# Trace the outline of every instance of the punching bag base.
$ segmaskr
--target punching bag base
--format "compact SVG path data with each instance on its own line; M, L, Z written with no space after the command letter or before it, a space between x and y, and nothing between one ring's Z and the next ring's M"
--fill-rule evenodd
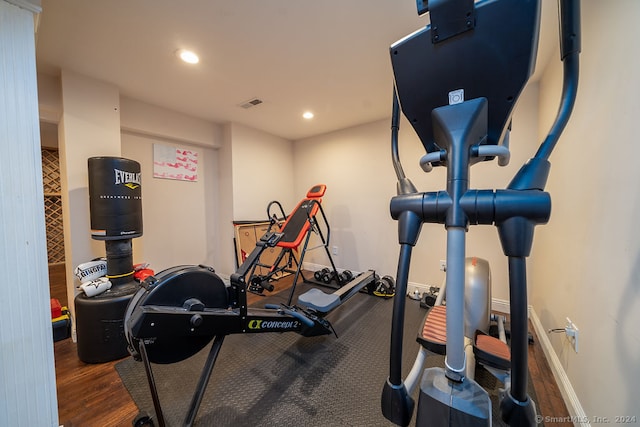
M100 295L89 298L84 293L77 295L75 299L76 319L77 351L79 359L86 363L103 363L119 359L128 356L127 344L124 333L124 315L129 302L139 287L138 283L132 282L115 286L110 290Z

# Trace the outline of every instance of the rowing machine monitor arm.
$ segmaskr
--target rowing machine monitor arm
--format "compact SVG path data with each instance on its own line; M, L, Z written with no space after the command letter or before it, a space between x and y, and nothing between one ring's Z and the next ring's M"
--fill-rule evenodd
M511 425L534 425L535 410L527 395L527 312L525 259L530 253L535 225L547 223L550 213L550 197L544 190L549 170L548 159L571 114L578 86L578 58L580 51L580 21L579 0L559 0L561 58L564 70L563 94L556 120L535 156L522 167L505 190L469 190L469 167L480 161L488 161L497 157L501 166L508 164L508 138L512 114L518 98L534 70L537 51L540 5L540 0L482 0L476 3L471 0L417 0L418 13L430 13L431 24L391 45L390 54L395 78L391 140L393 165L398 179L398 195L391 200L391 216L398 221L398 236L401 247L397 274L390 351L390 374L382 392L382 411L385 417L399 425L408 425L415 405L410 392L415 384L404 384L401 375L405 301L412 247L416 244L423 223L443 223L447 229L447 356L443 378L461 384L474 382L463 377L465 361L463 346L463 302L465 234L471 224L493 224L497 226L504 252L509 258L510 299L512 330L511 353L512 384L501 404L501 417ZM399 111L404 113L427 151L420 163L425 172L439 166L447 168L447 185L444 191L420 193L405 175L398 154ZM455 414L458 408L448 408Z

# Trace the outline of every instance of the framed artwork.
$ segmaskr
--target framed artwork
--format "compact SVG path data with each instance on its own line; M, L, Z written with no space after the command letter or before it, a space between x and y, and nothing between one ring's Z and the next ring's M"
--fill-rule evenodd
M178 147L159 144L153 144L153 158L154 162L153 177L158 178L196 182L198 177L198 152L188 149Z

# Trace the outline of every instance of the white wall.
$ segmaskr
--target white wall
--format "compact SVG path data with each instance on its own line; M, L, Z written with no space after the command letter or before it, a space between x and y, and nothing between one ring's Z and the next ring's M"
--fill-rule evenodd
M60 77L44 74L37 74L38 94L39 115L41 120L56 124L60 121L62 109L62 99Z
M219 223L218 149L222 144L222 126L129 98L121 97L122 156L138 161L141 165L143 205L143 236L133 240L134 262L149 262L151 268L157 271L180 264L204 264L216 267L221 250L226 250L218 237ZM199 155L198 181L192 182L153 178L153 144L183 148L197 151Z
M122 133L122 156L140 162L143 180L142 185L143 236L133 240L134 254L134 263L149 262L151 268L158 271L180 264L202 264L215 266L215 255L217 251L214 233L209 231L217 221L216 203L217 191L216 179L218 163L217 152L213 149L134 134ZM198 152L198 180L194 182L153 178L153 144L183 148ZM212 211L206 208L214 207Z
M52 123L40 121L40 141L42 147L54 149L58 149L58 127L57 123Z
M234 220L233 203L234 195L232 158L233 154L232 149L232 124L228 123L223 126L222 133L222 146L218 152L219 168L218 183L219 181L219 207L218 236L221 247L225 248L221 251L219 261L215 266L215 270L228 276L236 270L235 249L233 244L234 234L232 225Z
M640 61L636 20L640 13L640 3L635 0L603 1L582 1L582 31L581 78L575 111L551 159L553 165L547 189L552 194L553 210L549 226L539 228L533 254L533 306L545 329L564 326L567 315L579 328L579 354L575 353L562 335L550 336L557 357L567 375L587 416L608 417L612 424L617 416L634 416L640 421L638 402L640 390L640 231L637 220L640 216L639 168L640 146L637 142L637 123L640 111L637 95L640 90ZM559 66L547 70L541 83L541 132L546 132L555 113L561 85L561 72Z
M87 179L87 157L100 155L123 156L140 162L143 174L143 236L133 240L134 262L148 261L156 271L181 263L217 265L227 252L233 255L232 239L222 241L220 237L219 166L217 149L222 146L222 126L217 124L125 97L120 97L118 88L64 69L61 79L39 75L40 112L48 121L60 116L60 148L63 192L68 205L64 212L66 240L68 293L71 300L75 295L75 280L71 270L79 263L104 254L104 243L90 239ZM174 146L183 146L198 151L201 156L198 182L194 183L152 179L153 143ZM55 125L47 122L44 129Z
M391 161L390 142L390 120L388 119L298 141L294 147L296 193L303 193L315 183L327 183L327 192L323 202L332 232L331 246L338 246L338 255L334 259L339 267L359 271L374 269L382 275L388 274L395 277L399 250L397 239L397 224L389 215L389 201L396 193L396 179ZM522 163L533 155L537 137L537 85L526 89L522 96L514 118L512 138L512 161L508 167L500 168L495 161L475 165L471 170L471 187L487 189L504 188ZM439 270L439 260L446 258L446 231L442 225L426 224L422 229L420 239L414 250L409 280L419 284L440 285L444 276ZM468 234L467 255L489 259L493 275L493 298L508 300L507 267L494 227L471 227ZM405 172L420 191L436 191L446 188L446 171L439 167L427 175L419 168L419 159L426 152L409 123L403 119L400 128L400 155ZM327 266L326 257L320 250L310 253L307 261Z
M121 129L126 132L141 134L177 142L184 142L188 144L214 148L220 148L222 144L221 137L222 129L221 125L193 117L168 109L142 102L122 95L120 100L121 114Z
M74 296L74 281L71 271L79 263L104 254L104 244L90 239L87 182L87 158L96 155L120 155L139 161L149 182L143 185L144 236L133 241L135 262L147 261L157 270L179 263L207 263L226 276L235 270L232 220L265 220L268 201L279 200L287 210L291 209L304 194L294 194L292 142L245 126L230 123L223 126L118 95L118 88L64 69L62 80L48 76L39 76L41 100L40 112L50 119L61 116L59 127L61 163L63 187L68 188L68 207L65 213L68 252L68 278L70 298ZM193 184L152 179L152 143L190 147L202 153L201 179ZM179 221L187 226L182 230L174 225Z
M122 143L122 156L141 162L143 178L143 202L144 236L133 241L135 262L148 261L156 271L182 263L211 265L221 274L228 275L235 271L232 220L266 220L266 207L271 200L279 200L286 209L291 209L304 194L294 197L293 150L290 141L244 126L231 123L223 126L185 116L175 112L123 97L121 101ZM180 146L198 151L201 155L198 183L183 182L152 178L153 143Z
M294 194L293 150L292 142L245 126L233 123L230 127L231 148L233 201L233 220L267 220L267 215L266 211L268 203L274 200L278 200L286 210L291 210L300 199L306 194Z
M395 236L395 226L389 215L388 203L395 190L395 181L388 157L388 121L384 120L298 141L294 145L295 193L303 195L315 184L327 184L327 190L322 202L331 230L330 246L338 246L338 255L333 257L337 267L358 271L375 269L387 274L395 273L397 248ZM305 261L322 265L329 265L323 250L308 252Z
M67 291L70 302L74 299L77 280L73 274L73 269L79 264L105 254L104 243L91 239L88 185L88 173L87 158L95 156L120 156L120 112L118 88L110 84L63 69L61 74L62 96L62 114L59 126L59 149L64 230ZM70 308L75 315L73 303Z

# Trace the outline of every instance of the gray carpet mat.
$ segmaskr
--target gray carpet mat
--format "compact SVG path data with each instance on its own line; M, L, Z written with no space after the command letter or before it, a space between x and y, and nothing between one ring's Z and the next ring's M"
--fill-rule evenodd
M226 336L196 419L197 426L392 426L382 415L380 408L380 397L388 372L390 326L393 302L364 294L358 294L328 315L338 335L306 338L294 333L267 333ZM164 416L168 426L182 426L210 346L203 350L185 361L169 365L152 365ZM153 405L142 363L129 358L116 364L116 370L139 409L150 415L154 414ZM410 370L418 350L415 340L417 330L425 314L416 301L407 299L403 365L404 376ZM502 385L490 375L484 375L479 367L478 381L492 395L494 425L502 425L497 410L497 388ZM285 294L267 297L257 305L284 301ZM443 366L443 357L430 357L426 366ZM529 395L536 400L530 383ZM304 291L305 285L299 285L300 291ZM484 384L482 378L489 382Z

